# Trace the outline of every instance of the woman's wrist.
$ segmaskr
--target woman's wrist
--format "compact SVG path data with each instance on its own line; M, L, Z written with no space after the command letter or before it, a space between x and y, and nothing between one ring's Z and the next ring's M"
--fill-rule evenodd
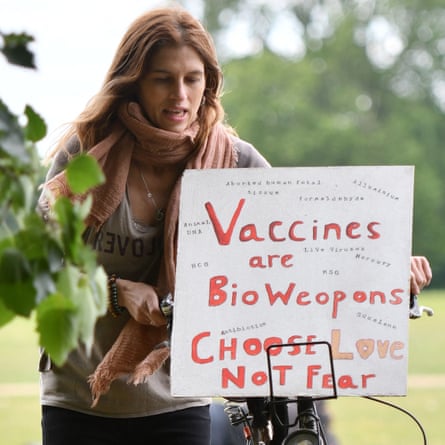
M108 278L108 307L109 311L113 317L117 318L119 316L125 311L124 307L119 305L118 294L117 280L118 278L116 274L111 274Z

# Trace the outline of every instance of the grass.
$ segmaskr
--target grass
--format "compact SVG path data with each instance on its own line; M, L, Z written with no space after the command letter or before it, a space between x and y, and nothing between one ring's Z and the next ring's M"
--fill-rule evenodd
M41 443L39 392L39 377L37 369L39 352L37 335L33 330L33 325L28 319L18 318L11 323L0 329L0 349L1 353L0 380L0 427L1 435L0 442L9 445L32 445Z
M37 445L41 443L40 416L39 398L38 395L33 395L29 396L10 396L6 397L0 396L0 427L2 431L1 436L0 443L7 445Z
M387 445L391 444L418 445L423 444L422 433L414 421L405 414L390 407L387 407L363 398L342 398L328 402L330 411L333 415L333 429L336 435L340 440L340 445ZM445 387L441 388L430 388L410 389L407 398L383 398L407 410L414 415L424 428L430 445L445 445L445 438L443 434L443 414L445 407Z
M443 426L443 414L445 410L445 338L443 330L445 323L445 291L430 291L422 293L420 302L433 308L436 314L431 318L425 316L410 323L410 341L409 384L407 397L383 399L397 404L415 415L426 430L429 445L445 445L445 438ZM10 445L36 445L41 442L40 421L40 410L38 396L38 374L37 370L38 356L37 337L29 320L17 319L0 330L0 348L1 354L0 379L0 426L1 436L0 443ZM393 409L362 398L346 397L326 402L332 416L332 428L339 440L339 445L419 445L423 443L421 433L414 421L404 414Z

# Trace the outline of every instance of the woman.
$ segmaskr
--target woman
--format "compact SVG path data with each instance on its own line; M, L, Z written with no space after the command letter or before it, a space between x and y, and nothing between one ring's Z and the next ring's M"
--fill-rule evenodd
M144 14L132 24L123 38L100 91L89 104L57 147L45 188L52 196L69 195L63 170L68 158L79 151L86 151L97 159L106 176L106 183L93 192L94 205L87 222L86 241L97 251L98 259L110 277L110 313L98 320L92 355L88 356L82 347L72 353L65 365L58 368L43 356L42 375L43 445L70 444L83 445L157 443L189 445L209 444L209 399L172 398L170 394L167 358L165 318L159 308L159 300L168 293L174 293L175 234L178 215L179 178L185 168L265 167L269 164L252 146L236 137L231 129L223 124L224 113L220 101L222 76L211 37L189 13L179 9L160 9ZM130 374L132 382L143 384L131 385L122 374ZM92 407L91 388L95 397Z
M69 158L79 152L87 152L97 159L106 176L106 183L93 191L94 204L87 221L85 239L96 251L99 262L109 275L109 313L97 321L91 356L81 347L74 351L62 367L57 367L43 354L41 362L41 389L43 445L157 444L206 445L210 442L209 400L198 398L174 398L170 396L166 320L159 307L159 301L169 293L174 294L176 234L181 174L185 169L251 167L267 167L268 163L251 145L239 139L229 127L223 124L224 113L220 101L222 77L211 38L198 21L182 9L159 9L144 14L131 25L121 42L101 89L78 118L56 148L41 202L42 209L48 209L48 198L69 194L63 170ZM420 259L412 279L421 286L430 281L425 275L425 261Z

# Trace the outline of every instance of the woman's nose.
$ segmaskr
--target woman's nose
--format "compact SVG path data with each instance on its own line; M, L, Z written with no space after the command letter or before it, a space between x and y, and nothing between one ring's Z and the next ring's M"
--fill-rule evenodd
M171 92L172 97L181 99L186 97L186 91L184 82L182 80L178 80L178 81L174 83L173 88Z

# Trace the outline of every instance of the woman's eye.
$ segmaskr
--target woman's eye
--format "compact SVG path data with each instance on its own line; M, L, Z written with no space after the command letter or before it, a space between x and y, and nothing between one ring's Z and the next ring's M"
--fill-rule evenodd
M203 78L199 77L193 76L195 77L190 77L187 79L186 80L187 83L192 84L200 83L202 79Z
M164 84L174 82L176 81L173 78L169 77L154 77L153 80L156 83ZM193 84L201 82L202 78L198 76L191 76L193 77L188 77L184 78L183 82L187 84Z

